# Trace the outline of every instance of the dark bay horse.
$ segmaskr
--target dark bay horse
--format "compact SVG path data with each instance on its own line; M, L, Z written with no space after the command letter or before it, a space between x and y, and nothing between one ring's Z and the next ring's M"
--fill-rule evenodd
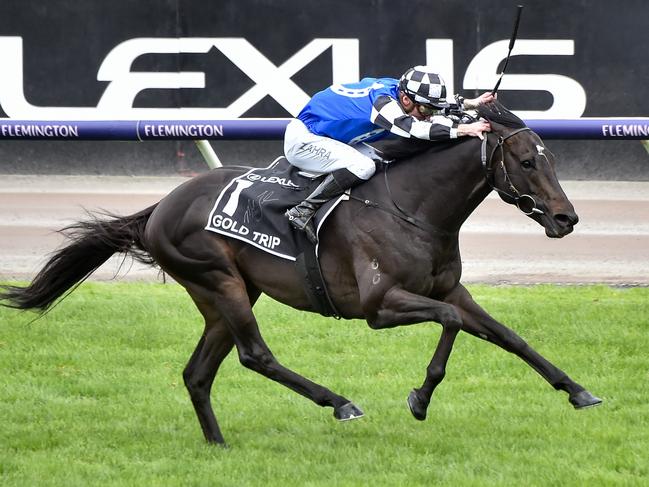
M569 234L579 219L555 177L553 156L534 132L498 102L480 108L479 115L491 121L492 131L483 143L475 137L448 144L428 144L426 149L390 165L389 173L379 174L353 192L354 198L339 205L326 224L320 243L321 266L334 304L343 318L364 318L373 330L434 321L443 327L422 385L408 394L408 406L416 419L424 420L434 388L442 381L455 338L460 329L519 356L556 389L565 391L575 409L602 403L529 346L522 338L487 314L460 283L462 269L457 236L464 221L493 189L544 227L548 237L559 238ZM184 371L183 377L205 437L209 442L224 443L210 401L211 386L221 363L235 345L242 365L284 385L322 406L332 407L336 418L343 421L364 415L351 401L279 364L263 340L252 308L261 293L300 310L312 310L293 262L272 256L244 243L204 230L208 215L222 187L245 170L226 167L200 175L178 187L157 204L128 217L104 216L67 227L70 243L55 253L27 287L5 287L0 295L7 306L44 311L68 290L85 279L115 252L129 253L140 261L158 265L186 289L204 318L205 329Z

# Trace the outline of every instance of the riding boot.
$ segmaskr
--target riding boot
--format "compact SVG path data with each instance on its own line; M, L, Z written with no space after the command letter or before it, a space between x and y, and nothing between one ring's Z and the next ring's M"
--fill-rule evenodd
M344 168L328 174L312 193L303 201L294 207L287 210L285 214L293 227L306 233L306 235L313 244L317 243L316 229L312 221L314 215L318 208L331 199L342 194L348 189L364 181L348 170Z

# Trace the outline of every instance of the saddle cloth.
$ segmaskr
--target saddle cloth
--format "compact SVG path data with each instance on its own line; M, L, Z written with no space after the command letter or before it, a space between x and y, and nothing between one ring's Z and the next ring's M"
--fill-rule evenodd
M269 167L253 169L234 179L221 191L209 216L205 230L210 231L243 241L275 256L294 261L301 252L296 234L297 230L293 229L284 213L288 209L303 201L321 182L320 178L309 177L290 164L284 157L279 157ZM325 220L342 199L348 199L346 194L328 202L317 211L314 221L318 234Z

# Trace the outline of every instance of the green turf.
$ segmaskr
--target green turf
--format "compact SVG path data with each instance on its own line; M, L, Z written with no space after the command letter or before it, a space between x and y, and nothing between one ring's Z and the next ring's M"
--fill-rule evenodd
M29 324L33 314L0 309L0 485L251 486L321 486L649 485L649 288L615 289L604 287L471 287L474 297L498 319L516 329L532 346L605 401L602 407L575 412L564 394L555 391L519 359L485 342L460 333L444 380L434 395L426 422L413 420L404 401L412 387L419 386L439 334L439 326L431 324L375 332L359 321L337 321L295 311L263 298L255 308L264 335L275 355L286 365L349 398L365 410L365 419L337 424L330 409L320 408L289 390L242 367L233 353L223 363L212 398L229 450L205 445L180 374L200 335L203 323L186 294L176 284L85 284L43 319Z

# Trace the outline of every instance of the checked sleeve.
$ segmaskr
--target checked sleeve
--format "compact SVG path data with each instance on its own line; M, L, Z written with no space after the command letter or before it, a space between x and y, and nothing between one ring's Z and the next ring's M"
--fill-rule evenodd
M407 138L415 138L427 140L444 140L457 137L457 125L450 119L444 116L434 116L427 120L422 121L404 113L398 102L394 99L386 95L378 97L373 104L370 118L371 122L382 128L387 130L396 135Z

